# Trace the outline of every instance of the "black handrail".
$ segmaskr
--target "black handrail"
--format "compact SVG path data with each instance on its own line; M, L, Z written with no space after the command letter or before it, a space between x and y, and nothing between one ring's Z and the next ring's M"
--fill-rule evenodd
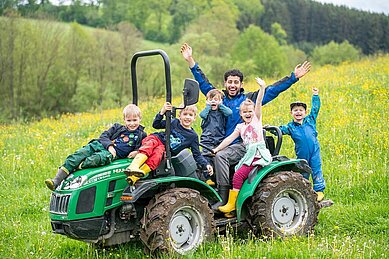
M278 156L281 148L282 142L282 133L279 127L275 126L274 126L267 125L263 127L265 130L273 134L277 137L277 141L274 152L273 156Z
M133 56L131 62L131 76L132 82L133 102L136 106L138 102L137 77L136 72L136 63L139 57L151 56L155 55L159 55L163 58L165 71L166 93L166 102L172 103L171 79L170 68L170 63L169 58L165 51L157 49L158 50L153 50L136 52ZM171 165L170 161L171 157L170 146L171 121L171 111L166 111L166 127L165 131L166 135L166 141L165 145L167 164L168 169L170 169Z

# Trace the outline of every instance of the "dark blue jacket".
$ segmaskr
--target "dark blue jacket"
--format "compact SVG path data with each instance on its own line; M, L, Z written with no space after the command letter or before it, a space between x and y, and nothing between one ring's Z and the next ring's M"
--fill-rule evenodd
M199 114L202 119L201 127L202 129L202 133L200 137L200 143L210 148L214 148L218 146L226 136L225 131L226 122L228 117L232 114L232 110L224 105L225 104L220 104L217 110L212 110L210 105L206 105L206 108Z
M193 156L197 164L204 168L208 165L208 163L205 158L201 155L199 148L199 142L197 133L192 129L188 129L183 127L178 119L172 119L171 124L170 147L173 157L179 153L186 148L190 148ZM153 122L152 126L156 129L166 129L166 120L163 120L163 115L160 115L158 112ZM166 136L165 132L157 132L152 134L157 136L162 142L164 145L166 142Z
M125 126L118 123L115 123L111 128L103 132L97 140L103 145L106 150L109 146L113 145L116 151L118 158L123 158L127 157L129 153L135 150L138 150L141 145L141 141L147 136L146 132L144 131L144 127L140 125L135 131L128 130Z
M230 108L233 112L232 115L227 118L226 127L226 136L229 136L235 129L236 125L243 122L240 117L239 110L240 105L246 98L250 98L254 103L259 92L257 91L250 93L245 94L243 88L241 88L241 92L232 98L228 97L226 92L224 90L225 96L223 99L223 104ZM280 93L286 90L293 84L298 81L293 72L292 72L290 77L287 76L273 84L266 87L262 103L264 105L276 98ZM202 71L197 63L191 70L195 80L199 83L200 90L205 96L211 90L216 88L210 83L208 79Z

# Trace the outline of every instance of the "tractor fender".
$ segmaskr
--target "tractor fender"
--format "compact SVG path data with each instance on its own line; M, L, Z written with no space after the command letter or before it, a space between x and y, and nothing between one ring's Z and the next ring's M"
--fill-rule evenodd
M306 160L302 159L281 159L276 162L273 158L273 162L269 165L259 169L257 168L253 169L248 178L244 183L240 190L236 204L237 220L239 221L245 218L247 214L247 209L244 205L247 199L251 198L253 194L257 187L264 177L271 173L277 172L286 171L302 172L311 173L311 169L308 164Z
M128 186L123 192L121 200L125 203L134 203L147 192L153 189L157 190L159 187L163 186L167 188L171 187L176 188L190 188L199 191L201 195L209 200L216 201L221 201L221 198L217 192L211 187L207 184L202 181L195 178L190 177L172 176L156 178L138 181L135 186Z

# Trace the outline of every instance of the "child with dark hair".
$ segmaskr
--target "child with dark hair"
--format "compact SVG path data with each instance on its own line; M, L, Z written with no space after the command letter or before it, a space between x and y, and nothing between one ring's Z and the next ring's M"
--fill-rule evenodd
M312 170L313 188L318 195L317 200L321 202L324 198L325 181L322 172L321 163L320 146L317 137L316 122L320 107L319 89L313 87L312 107L309 115L306 115L307 111L307 105L302 102L294 102L290 104L290 113L293 118L293 121L280 127L282 134L291 136L295 144L295 151L298 159L306 159ZM310 179L308 174L302 174L306 179Z
M219 145L225 137L225 130L227 118L228 116L232 115L232 110L223 104L222 102L224 95L221 91L216 89L212 89L207 93L206 98L206 106L204 110L200 112L200 116L202 119L201 127L202 129L202 133L200 139L200 143L212 149ZM215 185L207 171L204 171L204 176L208 185ZM210 153L203 150L203 154L208 161L212 164L212 160L210 157Z

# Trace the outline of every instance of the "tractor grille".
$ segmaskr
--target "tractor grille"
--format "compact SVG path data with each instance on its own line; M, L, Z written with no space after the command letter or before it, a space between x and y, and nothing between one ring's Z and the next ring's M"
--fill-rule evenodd
M71 195L70 194L60 195L62 194L52 193L50 203L50 212L52 213L63 214L67 214L68 209L68 205L70 200Z

